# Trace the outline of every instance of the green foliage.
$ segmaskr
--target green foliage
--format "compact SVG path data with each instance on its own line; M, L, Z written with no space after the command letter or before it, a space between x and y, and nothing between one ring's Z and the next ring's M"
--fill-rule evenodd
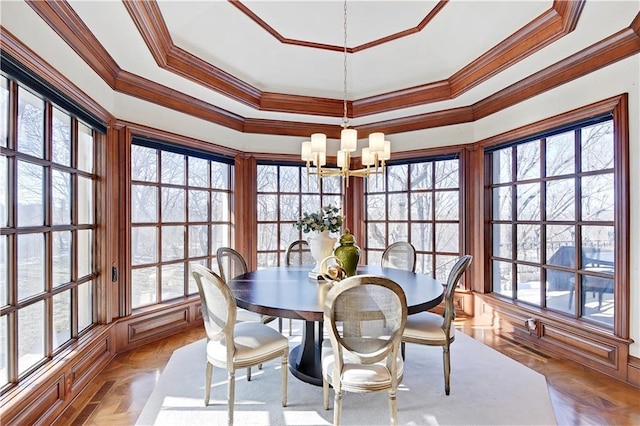
M333 233L336 232L340 232L343 221L343 216L339 214L340 209L332 205L327 205L317 212L309 213L305 212L301 218L295 223L296 228L303 231L304 233L313 232L321 232L327 230Z

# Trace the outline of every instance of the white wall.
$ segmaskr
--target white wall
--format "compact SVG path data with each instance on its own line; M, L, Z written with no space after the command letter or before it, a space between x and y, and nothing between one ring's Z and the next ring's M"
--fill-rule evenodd
M637 188L640 177L640 55L636 55L525 101L476 122L391 135L394 151L404 151L413 149L474 142L516 128L595 102L624 93L629 93L631 212L630 240L631 266L631 338L636 341L630 348L631 356L640 357L640 194ZM2 25L109 111L117 118L249 152L299 153L301 138L280 136L245 134L122 94L113 92L35 13L31 8L22 2L2 2ZM473 97L473 93L467 93L466 99Z

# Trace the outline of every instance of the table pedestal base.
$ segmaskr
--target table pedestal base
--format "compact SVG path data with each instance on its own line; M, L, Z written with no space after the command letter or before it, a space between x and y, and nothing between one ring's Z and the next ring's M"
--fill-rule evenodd
M321 350L323 334L323 322L305 321L305 326L303 330L302 343L291 350L289 357L289 368L291 373L297 378L305 382L318 386L322 386L322 377Z

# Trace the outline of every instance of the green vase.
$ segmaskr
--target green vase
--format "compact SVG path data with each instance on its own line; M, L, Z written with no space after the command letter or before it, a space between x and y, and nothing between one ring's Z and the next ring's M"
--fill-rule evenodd
M360 256L360 248L355 243L355 239L348 229L346 229L344 234L340 238L339 246L334 251L334 255L342 261L344 270L347 277L356 275L356 271Z

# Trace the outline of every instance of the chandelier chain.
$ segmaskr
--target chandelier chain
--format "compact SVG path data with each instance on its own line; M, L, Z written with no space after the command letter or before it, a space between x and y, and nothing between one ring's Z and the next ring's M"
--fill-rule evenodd
M372 175L384 174L386 161L390 159L391 146L389 141L384 140L385 136L383 132L369 132L369 147L362 147L362 154L360 158L361 167L357 169L351 169L351 153L357 150L358 139L357 130L348 128L348 103L347 96L348 68L347 63L349 51L347 45L348 26L347 7L347 0L344 0L343 23L343 128L340 134L340 147L336 155L336 168L322 169L327 163L327 134L319 132L313 133L310 141L303 141L301 149L301 159L306 162L307 175L316 175L318 179L331 176L341 176L343 185L347 186L351 177L361 177L366 178ZM316 171L311 171L311 165L316 166Z
M343 27L344 31L343 50L344 55L343 62L344 71L343 80L343 128L348 128L347 105L347 1L345 0L344 3L344 20Z

